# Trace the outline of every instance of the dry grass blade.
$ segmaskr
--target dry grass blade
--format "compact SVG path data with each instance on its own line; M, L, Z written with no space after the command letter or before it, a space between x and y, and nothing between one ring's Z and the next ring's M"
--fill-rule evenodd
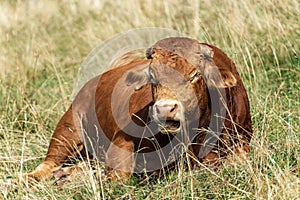
M46 0L40 1L2 0L0 4L0 162L0 199L299 199L300 167L300 151L299 146L300 134L300 64L299 60L300 48L300 25L299 21L300 3L296 0L245 0L241 1L229 0L220 1L208 0L140 1L136 0L124 1L104 1L90 0L70 1ZM26 188L16 180L21 172L27 172L35 168L41 161L46 152L50 137L59 119L72 99L72 88L80 64L91 50L98 44L120 32L143 27L162 27L173 28L203 42L211 43L223 49L236 64L249 94L254 126L254 136L249 160L242 162L238 160L233 164L225 164L216 172L204 167L198 170L178 166L177 170L165 174L160 178L151 175L143 181L134 176L127 184L118 184L97 179L91 171L61 189L54 185L55 179Z

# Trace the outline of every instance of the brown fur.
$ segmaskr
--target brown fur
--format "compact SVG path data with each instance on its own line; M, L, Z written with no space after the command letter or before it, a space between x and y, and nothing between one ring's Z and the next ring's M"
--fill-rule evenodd
M197 157L204 140L205 132L200 132L191 145L190 150L196 159L205 162L213 162L229 153L228 149L238 146L242 149L249 144L252 135L252 126L248 98L242 82L234 64L221 50L211 45L204 44L208 61L203 57L204 51L199 50L199 43L192 39L173 39L159 41L148 53L149 60L143 59L134 59L129 63L110 70L88 82L81 90L70 107L59 122L53 134L45 160L33 172L23 175L23 180L44 180L52 176L53 172L58 169L71 157L91 146L88 142L84 143L85 138L84 131L89 133L91 139L97 138L100 142L103 141L103 146L91 153L104 159L107 165L108 175L111 179L124 180L130 176L139 161L134 159L132 152L150 152L168 144L170 137L159 133L154 136L146 132L144 133L134 125L139 124L142 128L149 120L148 112L154 101L165 96L173 98L181 96L187 105L188 121L197 121L198 127L194 127L202 130L207 128L210 123L210 103L208 91L208 87L221 86L225 88L228 107L225 123L222 130L223 134L219 139L214 151L207 152L205 159ZM158 66L161 64L169 66L177 71L188 80L193 72L198 69L200 74L190 90L178 91L175 85L172 89L177 94L171 94L170 89L151 85L140 73L144 73L150 64L154 68L155 73L160 73L161 77L167 74ZM212 75L215 71L203 68L203 62L213 63L209 59L211 55L214 62L222 76ZM187 91L196 94L197 99L192 102L183 98ZM165 81L177 84L173 77L166 76ZM193 106L198 106L200 113L194 113ZM103 132L94 129L98 123ZM206 85L212 78L215 85ZM177 41L180 49L171 44ZM122 102L129 102L129 112L127 106ZM119 100L112 99L116 93ZM105 140L109 140L113 143L108 145ZM142 138L142 134L149 136ZM151 165L151 158L147 164ZM119 118L116 123L115 117ZM250 148L246 148L247 153ZM129 113L129 117L125 114Z
M214 46L202 43L200 45L196 40L192 40L188 38L168 38L158 42L151 48L152 58L152 69L160 79L166 79L169 83L165 83L172 89L176 91L177 99L185 104L187 119L190 121L200 119L198 129L207 128L212 119L210 115L212 111L209 108L209 97L206 88L210 88L210 96L216 100L220 97L218 93L218 88L225 88L225 94L227 101L227 105L222 109L226 109L226 117L222 131L223 134L218 138L218 141L213 149L218 153L205 152L206 156L202 158L199 158L198 155L206 134L202 132L195 138L194 143L190 148L193 155L199 159L203 159L206 161L220 159L229 153L236 152L239 154L249 153L249 145L252 135L252 127L248 97L245 89L240 77L234 64L221 50ZM174 81L171 77L175 77L172 73L169 68L174 69L187 79L190 78L188 76L195 68L199 70L202 76L198 79L196 84L192 84L193 91L188 91L187 87L183 87L183 83L178 83L178 78ZM154 86L154 101L167 97L164 93L170 93L163 87L158 84ZM186 97L190 97L194 92L198 98L198 103L192 102L191 98L186 99ZM200 117L192 112L195 108L195 105L199 107ZM204 87L203 79L206 82ZM223 102L216 102L221 105Z

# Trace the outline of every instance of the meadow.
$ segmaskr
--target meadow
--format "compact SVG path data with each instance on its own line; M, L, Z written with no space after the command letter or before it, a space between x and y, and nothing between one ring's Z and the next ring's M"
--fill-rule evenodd
M241 1L229 0L169 0L161 1L117 0L113 1L101 0L1 0L0 6L0 199L300 199L300 44L300 3L296 0L245 0ZM56 186L53 179L27 188L17 181L21 173L33 170L43 159L47 151L50 138L57 123L72 101L72 91L80 65L93 48L117 34L132 29L146 27L159 27L173 29L200 41L216 45L224 51L235 63L244 83L249 96L254 132L249 159L244 162L238 160L230 164L225 164L216 172L206 168L191 170L177 169L158 179L147 178L142 180L134 176L128 183L119 184L112 182L100 181L88 173L61 188Z

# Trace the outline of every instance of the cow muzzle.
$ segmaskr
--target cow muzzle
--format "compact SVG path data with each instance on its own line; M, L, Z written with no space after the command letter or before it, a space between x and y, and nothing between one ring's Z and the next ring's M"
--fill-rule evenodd
M183 116L182 111L183 110L182 105L179 101L175 100L167 99L165 100L160 100L156 102L153 106L153 116L154 120L158 123L159 129L162 133L167 134L176 134L179 132L181 125L181 121L183 120Z

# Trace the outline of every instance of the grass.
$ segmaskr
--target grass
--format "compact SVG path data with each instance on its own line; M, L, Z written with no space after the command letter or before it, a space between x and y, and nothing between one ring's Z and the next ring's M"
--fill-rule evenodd
M100 1L92 0L66 1L50 0L37 1L3 0L0 4L0 131L0 199L185 199L300 199L300 108L300 68L299 55L300 47L299 0L270 0L262 1L250 0L238 1L230 0L218 1L214 0L190 1L177 0L169 1ZM199 40L213 44L224 50L236 63L249 95L254 128L254 135L249 161L225 165L216 173L208 169L186 170L178 169L158 179L150 178L142 182L134 177L127 184L119 184L97 181L88 174L62 188L53 186L53 180L27 188L15 181L21 172L27 172L35 168L42 160L47 150L50 137L58 121L72 100L72 90L79 66L91 50L102 42L123 31L145 27L159 27L172 28Z

